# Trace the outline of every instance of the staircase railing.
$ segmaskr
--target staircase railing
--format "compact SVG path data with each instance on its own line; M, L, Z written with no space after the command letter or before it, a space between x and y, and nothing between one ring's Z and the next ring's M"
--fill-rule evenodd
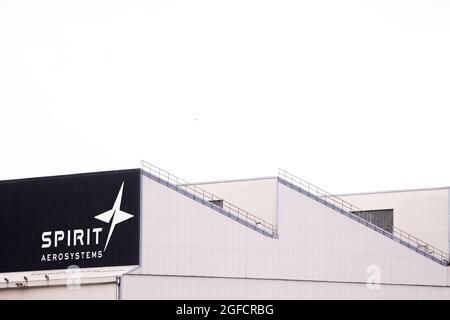
M380 219L374 216L369 218L377 223L369 221L361 216L364 210L308 182L282 169L278 169L278 179L284 184L291 187L300 189L303 193L332 208L377 231L410 248L423 255L427 256L444 265L449 265L449 254L402 230L393 226L389 231L382 227L383 223Z
M141 163L143 170L160 181L163 181L166 185L170 185L178 191L185 194L189 194L194 200L198 200L208 204L210 206L216 206L214 207L232 216L240 222L251 228L261 231L264 234L273 237L277 237L277 232L276 227L272 224L250 213L245 210L234 205L220 197L215 195L168 172L146 161L142 160Z

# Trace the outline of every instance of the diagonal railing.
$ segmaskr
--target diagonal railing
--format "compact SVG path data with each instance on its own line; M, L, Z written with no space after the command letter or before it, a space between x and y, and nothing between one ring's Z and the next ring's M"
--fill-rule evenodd
M449 265L449 254L404 231L391 225L389 232L386 226L383 226L383 222L376 217L372 215L369 221L363 217L363 210L352 204L298 177L280 168L278 174L278 181L283 184L306 195L343 214L398 242L431 259L444 265Z
M258 231L267 236L273 237L277 237L277 228L272 224L250 213L245 210L234 205L224 199L194 185L146 161L142 160L141 162L142 168L145 174L154 180L167 186L195 200L200 202L221 213L252 229Z

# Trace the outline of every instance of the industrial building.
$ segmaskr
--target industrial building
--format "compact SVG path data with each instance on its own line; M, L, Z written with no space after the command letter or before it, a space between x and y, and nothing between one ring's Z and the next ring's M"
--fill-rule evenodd
M214 182L189 183L143 160L141 168L137 169L7 181L0 183L0 299L316 299L450 299L449 259L450 187L443 188L334 195L281 169L277 176Z

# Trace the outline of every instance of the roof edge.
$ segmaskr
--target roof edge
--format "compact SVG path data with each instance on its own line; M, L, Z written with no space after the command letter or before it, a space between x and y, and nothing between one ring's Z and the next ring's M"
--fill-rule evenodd
M228 179L211 181L195 182L188 183L190 184L188 185L199 185L212 184L223 183L242 182L249 181L262 180L277 179L277 176L265 176L263 177L244 178L238 179Z
M378 194L391 193L412 192L430 191L443 190L449 190L450 186L445 186L441 187L422 188L406 189L389 190L385 191L372 191L364 192L344 193L340 193L334 195L338 196L342 196L363 195Z

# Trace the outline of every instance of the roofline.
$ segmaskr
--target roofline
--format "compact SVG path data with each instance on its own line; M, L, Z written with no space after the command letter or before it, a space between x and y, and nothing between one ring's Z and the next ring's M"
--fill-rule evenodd
M127 169L122 169L102 171L96 171L84 172L64 174L54 175L49 175L32 177L18 178L14 179L0 180L0 185L5 184L23 182L28 182L39 181L59 179L72 178L83 176L103 175L116 173L123 172L141 171L141 168L129 168Z
M142 168L132 168L130 169L122 169L102 171L96 171L82 172L62 174L46 176L41 176L25 178L21 178L4 180L0 180L0 185L4 184L22 182L28 182L48 180L61 179L70 178L74 178L84 176L104 175L121 172L125 172L138 171Z
M411 192L429 191L438 190L446 190L450 189L450 186L445 186L441 187L422 188L406 189L402 189L383 191L376 191L364 192L346 193L336 194L336 196L345 196L360 195L379 194L390 193Z
M211 181L197 182L189 183L189 185L199 185L212 184L223 183L240 182L249 181L262 180L277 179L277 176L266 176L264 177L256 177L250 178L232 179L228 179Z
M426 191L441 190L449 190L450 186L443 186L441 187L420 188L404 189L387 190L381 191L370 191L358 192L342 193L334 194L337 196L346 196L359 195L380 194L389 193L412 192ZM201 185L210 184L225 183L240 182L260 180L277 179L277 176L264 176L262 177L243 178L233 179L228 179L220 180L208 181L189 183L189 185Z

